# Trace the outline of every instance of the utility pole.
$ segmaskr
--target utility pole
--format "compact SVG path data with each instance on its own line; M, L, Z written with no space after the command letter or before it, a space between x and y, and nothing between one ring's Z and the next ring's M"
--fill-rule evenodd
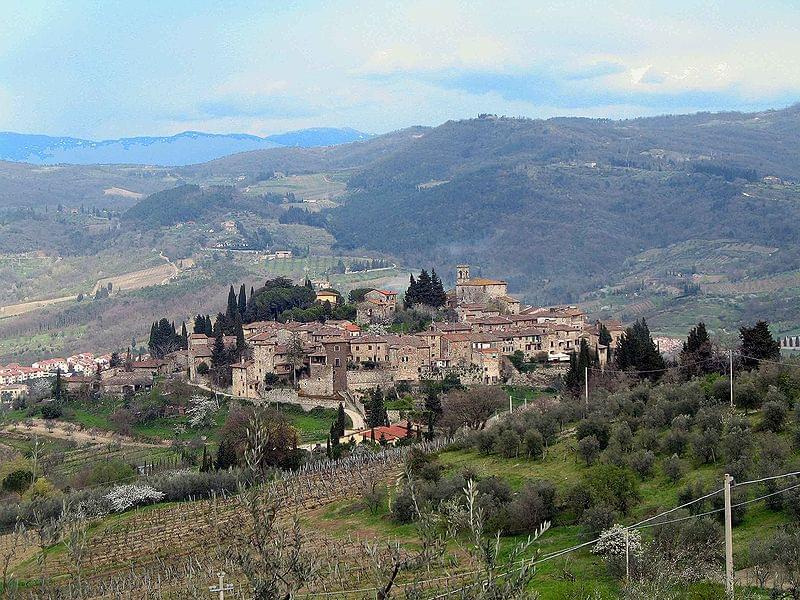
M588 383L588 366L586 366L585 369L585 405L588 413L589 392Z
M225 592L233 592L234 588L233 584L225 584L224 581L226 574L224 571L218 573L218 586L209 586L209 589L212 594L219 594L218 596L219 600L225 600Z
M729 360L730 382L730 406L732 410L734 407L734 382L733 365L732 350L729 350Z
M732 542L732 526L731 503L731 484L733 479L727 472L724 476L724 506L725 528L725 552L726 574L726 594L729 599L733 599L734 595L733 547Z

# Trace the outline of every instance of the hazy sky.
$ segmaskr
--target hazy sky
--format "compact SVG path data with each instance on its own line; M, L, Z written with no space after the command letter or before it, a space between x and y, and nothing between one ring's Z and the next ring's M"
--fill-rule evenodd
M367 132L382 132L414 124L431 125L484 112L539 117L574 115L618 117L693 111L782 107L800 99L800 1L661 2L606 0L595 2L506 1L482 2L439 1L382 3L347 0L329 2L160 0L111 2L2 0L0 26L0 130L100 138L175 133L186 130L266 134L313 126L350 126Z

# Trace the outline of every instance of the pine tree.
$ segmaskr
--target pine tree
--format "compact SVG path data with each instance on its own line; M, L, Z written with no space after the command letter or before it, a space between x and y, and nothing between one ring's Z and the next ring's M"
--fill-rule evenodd
M346 414L342 403L340 403L338 408L336 417L331 427L330 433L330 437L334 444L338 444L340 439L345 435L346 421Z
M743 365L747 368L751 368L758 367L761 360L770 360L777 361L780 357L780 345L778 341L773 338L769 330L769 323L763 320L758 322L752 327L744 327L740 328L740 336L741 342L739 351L743 356Z
M418 302L427 305L432 306L433 299L432 281L430 276L426 270L423 268L417 280L418 290Z
M246 345L241 318L237 316L235 325L236 329L236 353L238 357L241 357L245 350L245 345Z
M243 320L247 304L246 289L244 284L241 284L238 297L238 313Z
M217 451L215 466L217 470L226 470L237 465L238 461L235 445L227 439L222 439L219 444Z
M680 355L680 361L683 373L688 377L691 377L707 373L713 372L715 368L713 364L714 352L710 338L705 325L703 322L699 322L696 326L691 329L686 340L683 345Z
M616 355L616 365L618 369L638 371L641 377L657 380L663 372L665 362L658 350L651 336L646 322L643 318L636 321L633 326L627 328L619 340Z

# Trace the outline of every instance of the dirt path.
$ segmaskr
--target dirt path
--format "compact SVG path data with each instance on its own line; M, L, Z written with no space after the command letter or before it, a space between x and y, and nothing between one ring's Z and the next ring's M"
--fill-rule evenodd
M101 278L96 282L89 293L89 297L94 296L100 287L112 283L112 291L127 290L133 290L156 285L164 285L180 273L180 269L162 253L158 255L164 260L165 264L117 275ZM48 299L38 300L4 306L0 306L0 318L17 316L52 305L75 300L76 294Z
M87 429L79 430L74 424L55 420L52 430L48 428L46 422L41 419L35 418L31 420L33 424L30 428L17 423L16 429L12 424L0 429L0 432L37 435L44 437L67 440L72 440L79 443L100 444L118 443L124 446L147 447L159 448L164 447L169 447L170 443L165 441L159 444L140 442L129 437L105 431Z

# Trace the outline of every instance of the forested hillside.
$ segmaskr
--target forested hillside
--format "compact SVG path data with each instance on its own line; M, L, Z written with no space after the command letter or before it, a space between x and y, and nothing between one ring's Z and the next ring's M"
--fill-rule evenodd
M780 252L792 252L791 243L798 236L799 197L793 185L760 183L764 175L790 179L800 168L800 111L796 107L754 115L707 114L621 121L578 119L556 119L545 121L488 118L446 123L415 138L414 143L374 161L349 179L350 196L344 207L331 211L329 228L345 248L363 247L394 253L403 259L430 261L452 265L462 260L482 265L485 272L506 275L513 289L536 301L575 299L580 292L608 283L610 273L620 268L625 259L646 250L694 239L716 240L724 238L777 246Z

